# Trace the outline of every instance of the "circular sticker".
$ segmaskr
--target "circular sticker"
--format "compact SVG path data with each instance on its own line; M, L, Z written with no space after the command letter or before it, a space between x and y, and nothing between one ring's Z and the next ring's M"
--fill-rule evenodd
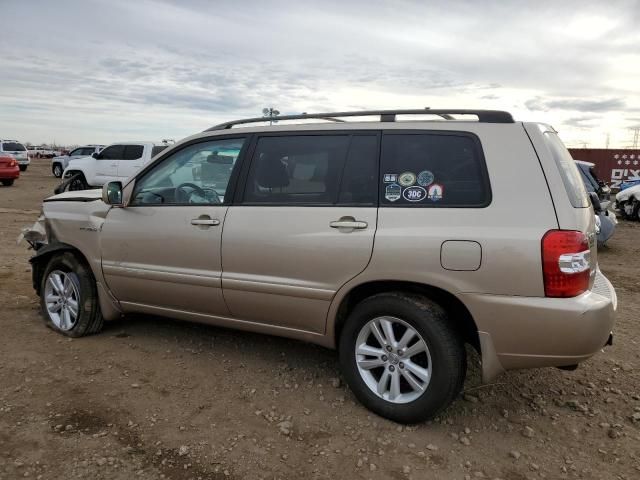
M431 171L425 170L420 172L417 176L417 181L418 185L425 187L428 186L433 183L434 179L434 175Z
M399 175L398 180L401 186L406 187L408 187L414 185L416 181L416 175L412 172L404 172Z
M417 186L407 187L403 192L403 196L405 200L412 202L416 202L424 200L426 197L427 193L425 189L421 187Z

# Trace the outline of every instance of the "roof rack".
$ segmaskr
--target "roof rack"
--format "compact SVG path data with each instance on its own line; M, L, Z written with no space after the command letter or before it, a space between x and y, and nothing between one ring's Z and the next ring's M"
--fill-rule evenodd
M349 117L380 116L380 122L396 122L396 115L432 115L439 116L446 120L455 120L454 115L474 115L478 117L478 121L482 123L514 123L513 118L509 112L494 110L447 109L434 109L427 108L423 109L383 110L347 111L348 112L308 113L279 116L272 119L265 117L259 117L243 119L222 123L205 130L212 131L229 129L237 125L262 122L273 120L281 121L286 120L293 120L316 119L341 122L340 117Z

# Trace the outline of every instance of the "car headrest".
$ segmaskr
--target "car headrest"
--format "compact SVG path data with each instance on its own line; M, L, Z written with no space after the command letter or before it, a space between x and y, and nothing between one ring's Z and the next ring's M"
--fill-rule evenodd
M256 181L258 185L264 188L281 188L289 186L289 176L287 172L286 166L281 160L279 156L263 154L263 157L260 159L256 173Z

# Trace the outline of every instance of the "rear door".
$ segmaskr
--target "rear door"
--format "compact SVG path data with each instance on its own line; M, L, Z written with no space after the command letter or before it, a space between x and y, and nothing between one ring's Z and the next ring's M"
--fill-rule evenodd
M319 333L324 333L327 312L332 298L339 288L366 268L371 256L377 221L377 187L379 136L377 132L350 133L346 132L314 133L298 134L288 133L258 136L255 140L250 161L245 163L242 185L225 219L222 247L223 273L222 279L224 296L232 315L242 320Z
M145 146L140 144L129 144L125 146L121 159L117 162L118 164L117 175L122 179L126 179L134 176L142 167L144 163L143 159Z

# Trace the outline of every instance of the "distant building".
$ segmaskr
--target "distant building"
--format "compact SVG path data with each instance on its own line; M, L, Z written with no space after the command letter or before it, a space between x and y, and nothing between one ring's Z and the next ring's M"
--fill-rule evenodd
M569 148L569 152L575 160L581 160L593 163L596 174L600 180L602 180L614 188L619 186L621 182L631 178L636 178L640 179L640 149L608 149L586 148Z

